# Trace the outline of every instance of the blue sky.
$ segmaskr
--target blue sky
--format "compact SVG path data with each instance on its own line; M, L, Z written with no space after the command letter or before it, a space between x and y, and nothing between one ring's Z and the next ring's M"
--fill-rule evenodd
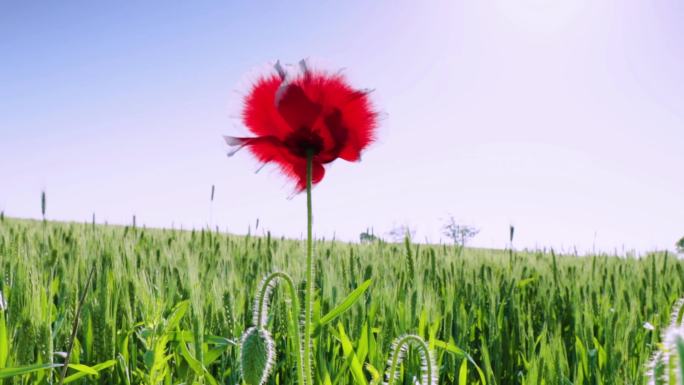
M670 248L684 233L684 29L684 4L676 0L636 1L495 0L490 2L473 1L224 2L147 2L143 4L88 2L3 2L0 6L0 210L11 216L40 217L40 190L47 190L49 219L86 221L95 213L98 222L129 223L135 213L138 222L148 226L198 228L210 224L241 234L257 220L274 234L300 238L305 228L305 196L288 199L292 187L270 167L254 175L259 165L245 152L228 159L221 135L246 133L239 120L241 98L252 80L276 60L293 63L304 57L329 71L344 68L349 80L359 88L374 88L373 100L383 114L378 140L364 155L362 163L334 162L314 194L316 235L351 240L368 227L383 236L394 226L406 223L415 228L417 240L439 242L442 222L449 215L483 230L471 244L486 247L505 247L510 223L516 225L516 246L612 250ZM216 200L209 204L210 185L216 185Z

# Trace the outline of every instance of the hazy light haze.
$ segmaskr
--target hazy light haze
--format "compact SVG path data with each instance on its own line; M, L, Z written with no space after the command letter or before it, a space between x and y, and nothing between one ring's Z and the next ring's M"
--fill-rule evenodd
M239 120L241 100L252 80L277 60L292 64L303 58L334 72L342 67L353 86L373 89L373 103L383 114L377 140L356 164L338 160L328 168L325 179L314 189L315 235L353 241L368 227L383 237L394 225L407 224L416 230L416 241L447 241L439 229L448 215L482 229L472 246L504 248L507 244L509 223L516 226L515 246L605 251L671 249L684 231L684 2L676 0L573 0L488 1L268 2L183 2L107 3L79 1L34 3L11 1L0 4L0 208L9 216L40 218L40 192L46 190L48 219L89 221L94 212L98 222L130 223L133 214L143 226L198 228L209 225L242 234L259 219L259 233L267 228L276 236L301 237L306 225L304 193L288 200L292 187L271 166L254 175L259 166L245 150L228 159L222 136L248 133ZM216 200L210 205L211 186L216 185Z

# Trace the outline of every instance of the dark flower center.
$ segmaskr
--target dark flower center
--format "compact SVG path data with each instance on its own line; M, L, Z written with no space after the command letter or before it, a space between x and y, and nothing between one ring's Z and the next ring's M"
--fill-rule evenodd
M289 150L293 154L300 157L306 157L308 153L315 155L319 154L323 149L324 145L323 140L316 132L311 131L311 129L307 127L301 127L287 136L284 141L285 145Z

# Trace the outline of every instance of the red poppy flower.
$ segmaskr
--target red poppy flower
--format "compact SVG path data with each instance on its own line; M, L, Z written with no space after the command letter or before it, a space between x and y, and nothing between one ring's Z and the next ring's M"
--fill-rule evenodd
M276 73L264 76L257 80L245 98L242 119L244 124L256 137L225 137L226 143L237 148L228 155L231 155L244 146L262 163L274 162L285 175L295 181L298 193L306 188L306 168L307 154L312 154L312 183L320 183L325 173L324 165L340 158L349 161L359 161L361 152L373 141L377 117L368 98L368 91L353 89L342 75L310 70L304 61L299 63L301 71L294 75L289 74L277 63L275 67Z

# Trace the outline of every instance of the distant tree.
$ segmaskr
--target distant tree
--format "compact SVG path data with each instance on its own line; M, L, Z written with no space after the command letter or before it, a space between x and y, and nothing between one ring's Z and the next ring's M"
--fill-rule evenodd
M452 240L456 244L462 247L465 247L466 243L473 238L478 234L480 230L472 226L461 224L458 223L452 215L447 220L443 227L443 234ZM511 234L513 233L511 230Z
M402 242L406 238L412 239L415 235L415 231L411 229L408 225L404 224L402 225L398 225L391 229L389 233L390 238L395 242Z
M676 244L677 251L680 253L684 253L684 237L682 237Z
M373 230L366 229L366 231L361 233L360 232L359 238L361 243L371 243L380 239L375 235L374 236Z

